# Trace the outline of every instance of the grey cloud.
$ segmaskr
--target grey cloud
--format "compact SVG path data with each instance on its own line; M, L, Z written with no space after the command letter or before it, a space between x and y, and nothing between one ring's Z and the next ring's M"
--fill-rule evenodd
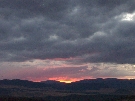
M13 1L5 0L1 0L0 3L0 53L1 61L24 61L36 59L45 59L77 57L83 58L79 62L103 62L126 63L134 63L135 61L134 55L135 47L134 49L135 43L134 28L135 26L134 21L126 22L121 22L120 19L114 19L123 13L127 12L132 13L135 11L133 4L135 0L126 1L128 0L121 0L117 1L111 0L71 0L67 1L59 0L29 0L31 1L25 0L11 0Z
M58 0L57 1L55 0L29 0L30 1L26 0L11 0L13 1L7 0L5 1L3 0L0 1L0 6L1 8L5 8L10 9L15 11L18 10L16 11L21 11L21 13L19 12L17 12L19 17L25 18L23 17L32 17L34 14L34 16L38 14L38 15L42 15L47 16L47 17L55 20L55 19L59 19L60 17L64 15L65 12L64 12L68 5L68 1Z

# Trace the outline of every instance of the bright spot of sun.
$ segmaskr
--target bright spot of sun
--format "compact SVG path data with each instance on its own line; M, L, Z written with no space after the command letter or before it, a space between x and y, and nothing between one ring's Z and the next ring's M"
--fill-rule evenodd
M59 80L59 82L70 83L72 83L72 81L68 80Z

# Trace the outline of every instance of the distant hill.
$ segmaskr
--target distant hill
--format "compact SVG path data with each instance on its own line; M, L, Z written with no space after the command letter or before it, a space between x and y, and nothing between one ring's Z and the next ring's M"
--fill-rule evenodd
M48 80L46 81L42 81L39 83L50 84L63 84L61 82L53 80Z
M126 80L111 78L106 79L102 79L98 78L100 79L84 80L83 80L71 83L71 84L62 83L57 81L51 80L44 81L38 82L34 82L25 80L13 79L15 80L10 80L4 79L6 80L0 80L0 85L7 85L20 86L32 88L42 88L49 87L54 89L63 90L97 90L103 88L110 88L125 89L134 89L135 87L135 82L134 78L133 80Z
M135 80L121 80L113 78L107 79L103 79L99 78L97 79L87 80L83 80L75 82L69 84L58 82L59 81L50 80L38 82L34 82L26 80L21 80L17 79L11 80L4 79L6 80L0 80L0 97L4 96L23 97L46 97L49 99L54 98L54 99L56 98L52 96L56 96L58 97L60 96L65 99L64 96L68 96L66 97L67 99L69 95L72 99L72 94L74 98L76 96L80 97L81 96L80 95L84 97L84 95L89 96L87 97L94 95L103 95L103 97L109 95L116 95L120 96L130 95L134 95L135 93ZM49 101L53 101L55 100L51 100ZM78 98L80 99L82 98Z

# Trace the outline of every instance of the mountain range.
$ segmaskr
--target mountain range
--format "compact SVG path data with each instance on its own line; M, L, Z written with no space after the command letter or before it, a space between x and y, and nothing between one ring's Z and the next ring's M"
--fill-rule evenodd
M135 87L135 79L127 80L129 79L123 79L109 78L105 79L99 78L95 79L88 79L75 82L68 84L59 82L59 81L50 80L38 82L34 82L26 80L22 80L16 79L11 80L3 79L5 80L0 80L0 85L5 85L20 86L32 88L44 88L49 87L54 89L63 90L98 90L102 88L110 88L125 89L134 89Z

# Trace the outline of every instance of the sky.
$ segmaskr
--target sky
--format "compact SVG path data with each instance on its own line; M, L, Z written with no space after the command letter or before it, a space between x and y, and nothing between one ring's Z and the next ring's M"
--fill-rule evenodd
M0 0L0 79L18 79L36 81L54 80L63 81L76 81L84 79L103 78L113 78L130 79L135 78L135 5L135 0Z

